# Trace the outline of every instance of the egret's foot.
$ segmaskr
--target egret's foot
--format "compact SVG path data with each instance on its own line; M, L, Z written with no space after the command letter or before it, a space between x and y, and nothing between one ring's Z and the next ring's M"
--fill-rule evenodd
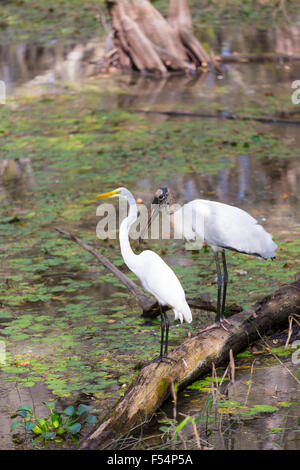
M230 327L231 323L231 322L224 317L222 319L221 317L221 322L224 322L227 323Z
M220 328L220 327L224 329L226 331L228 331L228 327L227 329L223 324L221 320L220 321L216 321L214 324L210 325L207 327L203 329L198 330L199 332L203 332L208 331L215 328Z
M170 357L165 355L161 356L159 355L141 367L143 368L153 363L158 363L157 366L158 367L161 362L170 363L174 362L176 363L178 361Z

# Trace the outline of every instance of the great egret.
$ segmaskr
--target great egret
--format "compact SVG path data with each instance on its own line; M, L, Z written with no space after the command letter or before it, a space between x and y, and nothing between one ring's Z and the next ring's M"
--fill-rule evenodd
M224 316L228 278L225 250L231 250L265 259L274 258L277 245L273 242L272 237L250 214L239 208L215 201L197 199L183 205L177 210L168 209L169 213L172 217L172 221L177 238L184 238L191 241L197 239L205 242L213 249L216 263L218 292L217 301L217 313L215 323L204 330L221 326L225 329L223 322L230 323ZM163 206L169 205L172 199L168 188L162 187L157 190L152 203L154 207L148 221L148 228ZM219 256L220 251L222 255L223 267L223 281L221 270ZM141 235L141 239L147 229L147 225Z
M192 321L192 315L189 307L186 301L184 291L178 279L170 267L163 261L161 257L154 252L149 250L144 251L138 255L134 253L130 245L129 238L129 231L131 226L137 219L137 206L134 198L130 191L125 188L121 187L115 190L95 196L96 198L115 197L122 197L128 200L129 206L129 216L123 220L120 227L119 236L122 256L126 265L139 279L143 287L155 297L159 303L161 316L161 332L160 355L155 358L150 362L159 362L173 360L167 356L168 348L168 342L169 322L167 314L161 307L167 306L174 311L175 319L179 319L182 323L183 319L189 323ZM165 347L163 351L164 341L164 334L166 330L165 343Z

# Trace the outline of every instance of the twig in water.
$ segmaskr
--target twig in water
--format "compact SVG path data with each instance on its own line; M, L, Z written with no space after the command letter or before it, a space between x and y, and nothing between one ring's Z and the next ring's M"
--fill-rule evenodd
M211 387L211 391L213 399L213 404L215 405L217 400L217 396L218 388L218 384L216 370L214 362L212 362L212 376ZM216 392L215 392L214 384L214 380L216 384Z
M223 375L219 385L221 386L228 372L229 367L229 363Z
M176 419L177 415L177 394L175 385L173 381L171 383L171 391L173 398L174 405L173 408L173 418Z
M293 321L299 326L300 326L300 324L296 318L294 317L300 317L298 314L293 314L295 315L291 315L288 317L289 323L289 327L288 336L285 344L285 348L287 348L289 344L290 339L293 331L292 329L292 325Z
M260 338L268 349L268 353L269 351L278 361L288 372L295 380L299 385L300 383L300 382L297 378L291 371L279 358L275 353L271 351L268 344L261 335L258 329L256 327L256 330Z
M251 367L250 374L249 384L246 397L244 404L244 406L246 406L250 392L252 385L252 380L254 369L254 365L256 360L254 358L254 362L253 360Z
M234 383L235 379L235 364L232 349L230 349L229 353L230 363L229 361L230 370L231 382Z
M193 429L195 436L196 441L198 449L202 450L201 449L201 445L200 438L197 428L195 421L195 419L192 419L192 423Z

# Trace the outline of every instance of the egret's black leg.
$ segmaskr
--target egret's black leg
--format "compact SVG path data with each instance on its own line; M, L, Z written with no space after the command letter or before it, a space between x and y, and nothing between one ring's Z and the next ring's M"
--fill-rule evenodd
M229 321L225 319L225 313L226 299L227 287L228 279L228 275L226 259L225 251L222 251L223 271L223 293L222 302L221 317L221 321L225 321L229 324L231 323Z
M142 369L143 368L157 361L158 365L162 362L163 362L164 352L163 354L164 341L165 321L164 313L162 310L161 305L159 305L160 309L161 323L161 333L160 350L160 354L150 361L144 365L143 365Z
M156 357L149 362L142 367L144 367L154 362L158 362L158 366L161 362L177 362L176 360L172 358L167 356L168 348L168 342L169 324L169 320L166 312L164 312L160 305L161 325L161 333L160 352L159 356Z
M169 319L167 313L168 312L164 312L165 326L166 333L165 342L165 348L163 356L163 358L168 360L169 361L177 362L176 360L170 357L169 358L167 354L168 352L168 343L169 325Z

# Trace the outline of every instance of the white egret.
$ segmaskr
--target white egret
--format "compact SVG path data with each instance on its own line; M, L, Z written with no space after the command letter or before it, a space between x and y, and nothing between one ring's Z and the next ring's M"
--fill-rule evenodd
M169 214L172 215L172 221L177 238L182 238L190 241L197 240L205 241L213 250L216 264L218 293L217 300L217 313L215 323L206 329L222 326L225 330L223 322L229 323L224 317L228 277L225 250L230 250L259 257L263 259L274 258L277 246L272 239L272 235L265 231L251 215L239 208L215 201L196 199L185 204L177 210L172 211L170 204L172 200L168 188L162 187L157 190L152 203L154 207L148 221L148 228L162 207L167 205ZM222 255L223 267L223 280L221 270L219 256L220 251ZM141 236L142 238L147 228L146 226Z
M166 311L161 307L166 306L173 310L175 316L175 320L179 319L182 324L183 319L189 323L192 321L192 315L189 306L186 301L184 291L178 279L170 267L163 261L161 257L154 252L149 250L144 251L138 255L134 253L130 245L129 238L129 231L131 226L137 219L137 206L134 198L130 191L125 188L121 187L113 191L98 195L96 198L113 197L122 197L128 200L129 206L129 215L121 223L119 234L121 252L125 263L128 267L139 279L143 287L155 297L159 303L161 316L161 333L160 354L150 362L159 362L173 360L167 356L168 348L168 343L169 321ZM163 351L164 341L164 334L166 334L165 339L165 346Z

